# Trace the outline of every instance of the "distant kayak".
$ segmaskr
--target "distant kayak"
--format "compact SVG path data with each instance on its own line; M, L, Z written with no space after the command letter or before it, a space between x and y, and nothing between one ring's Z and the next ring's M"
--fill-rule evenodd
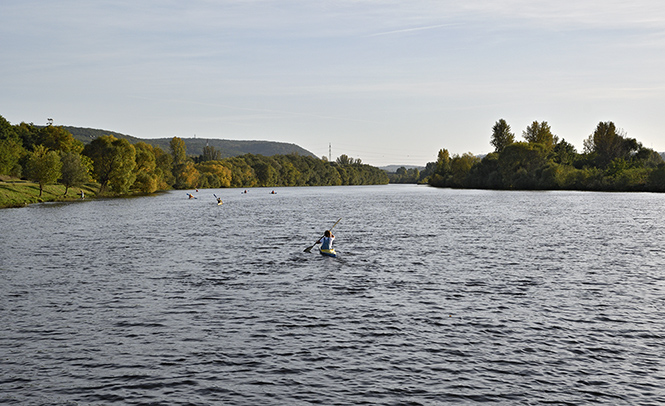
M332 257L337 257L336 251L333 249L321 249L319 250L321 254L322 255Z

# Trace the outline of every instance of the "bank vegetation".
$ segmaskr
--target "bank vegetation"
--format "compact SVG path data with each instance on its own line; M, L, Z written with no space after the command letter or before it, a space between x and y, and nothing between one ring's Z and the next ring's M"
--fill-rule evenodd
M248 187L309 186L386 184L389 180L387 174L378 168L364 164L360 160L343 155L333 161L295 154L267 156L249 154L221 159L221 152L213 147L205 147L202 155L188 156L184 141L176 136L171 139L168 152L144 142L131 143L127 140L110 135L100 136L85 145L63 127L50 125L39 127L25 122L14 126L0 115L0 208L42 201L76 199L84 188L90 196L120 196L151 193L173 189Z
M665 163L659 153L645 146L619 129L611 121L598 123L594 131L584 141L584 149L579 153L574 146L553 134L548 123L535 121L522 132L523 141L518 141L507 122L501 118L492 128L491 144L496 150L481 158L470 153L450 156L448 149L440 149L436 163L430 163L420 174L420 180L437 187L495 189L522 190L574 190L597 191L634 191L665 192Z

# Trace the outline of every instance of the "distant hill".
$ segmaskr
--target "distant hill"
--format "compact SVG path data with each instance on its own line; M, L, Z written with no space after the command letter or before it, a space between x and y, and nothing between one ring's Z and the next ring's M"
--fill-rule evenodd
M408 165L389 165L380 167L379 168L387 172L392 173L396 172L400 167L403 167L407 169L416 168L420 171L421 171L426 168L424 167L426 166Z
M258 154L266 156L295 154L316 157L313 153L295 144L270 141L249 141L214 139L192 138L182 138L187 148L187 154L197 156L203 154L203 148L208 145L221 152L222 157L225 158L248 154ZM141 141L160 148L165 151L169 152L169 144L172 138L143 139L128 135L106 130L66 126L62 127L68 131L77 139L86 144L98 137L104 135L112 135L118 138L123 138L134 144Z

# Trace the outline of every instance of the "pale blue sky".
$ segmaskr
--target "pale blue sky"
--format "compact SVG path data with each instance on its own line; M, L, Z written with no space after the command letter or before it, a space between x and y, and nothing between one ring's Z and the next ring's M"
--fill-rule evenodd
M435 160L438 150L445 147L453 154L490 152L491 126L501 118L506 119L520 140L522 131L534 120L549 122L554 133L580 148L599 121L611 121L648 147L665 152L665 135L661 123L665 110L665 4L660 0L584 0L536 1L532 0L398 1L348 0L335 1L297 0L188 1L118 0L3 0L0 7L0 114L12 123L31 122L43 125L50 116L55 124L107 129L143 138L184 137L269 140L295 143L322 157L331 143L333 159L343 153L373 165L426 163Z

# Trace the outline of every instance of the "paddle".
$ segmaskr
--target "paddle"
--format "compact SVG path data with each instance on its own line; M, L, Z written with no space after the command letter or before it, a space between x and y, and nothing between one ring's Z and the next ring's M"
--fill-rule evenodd
M316 243L312 245L312 246L305 248L304 252L310 253L312 248L316 245ZM341 218L339 218L330 229L330 232L341 220ZM318 239L317 242L318 244ZM325 237L325 234L324 235Z

